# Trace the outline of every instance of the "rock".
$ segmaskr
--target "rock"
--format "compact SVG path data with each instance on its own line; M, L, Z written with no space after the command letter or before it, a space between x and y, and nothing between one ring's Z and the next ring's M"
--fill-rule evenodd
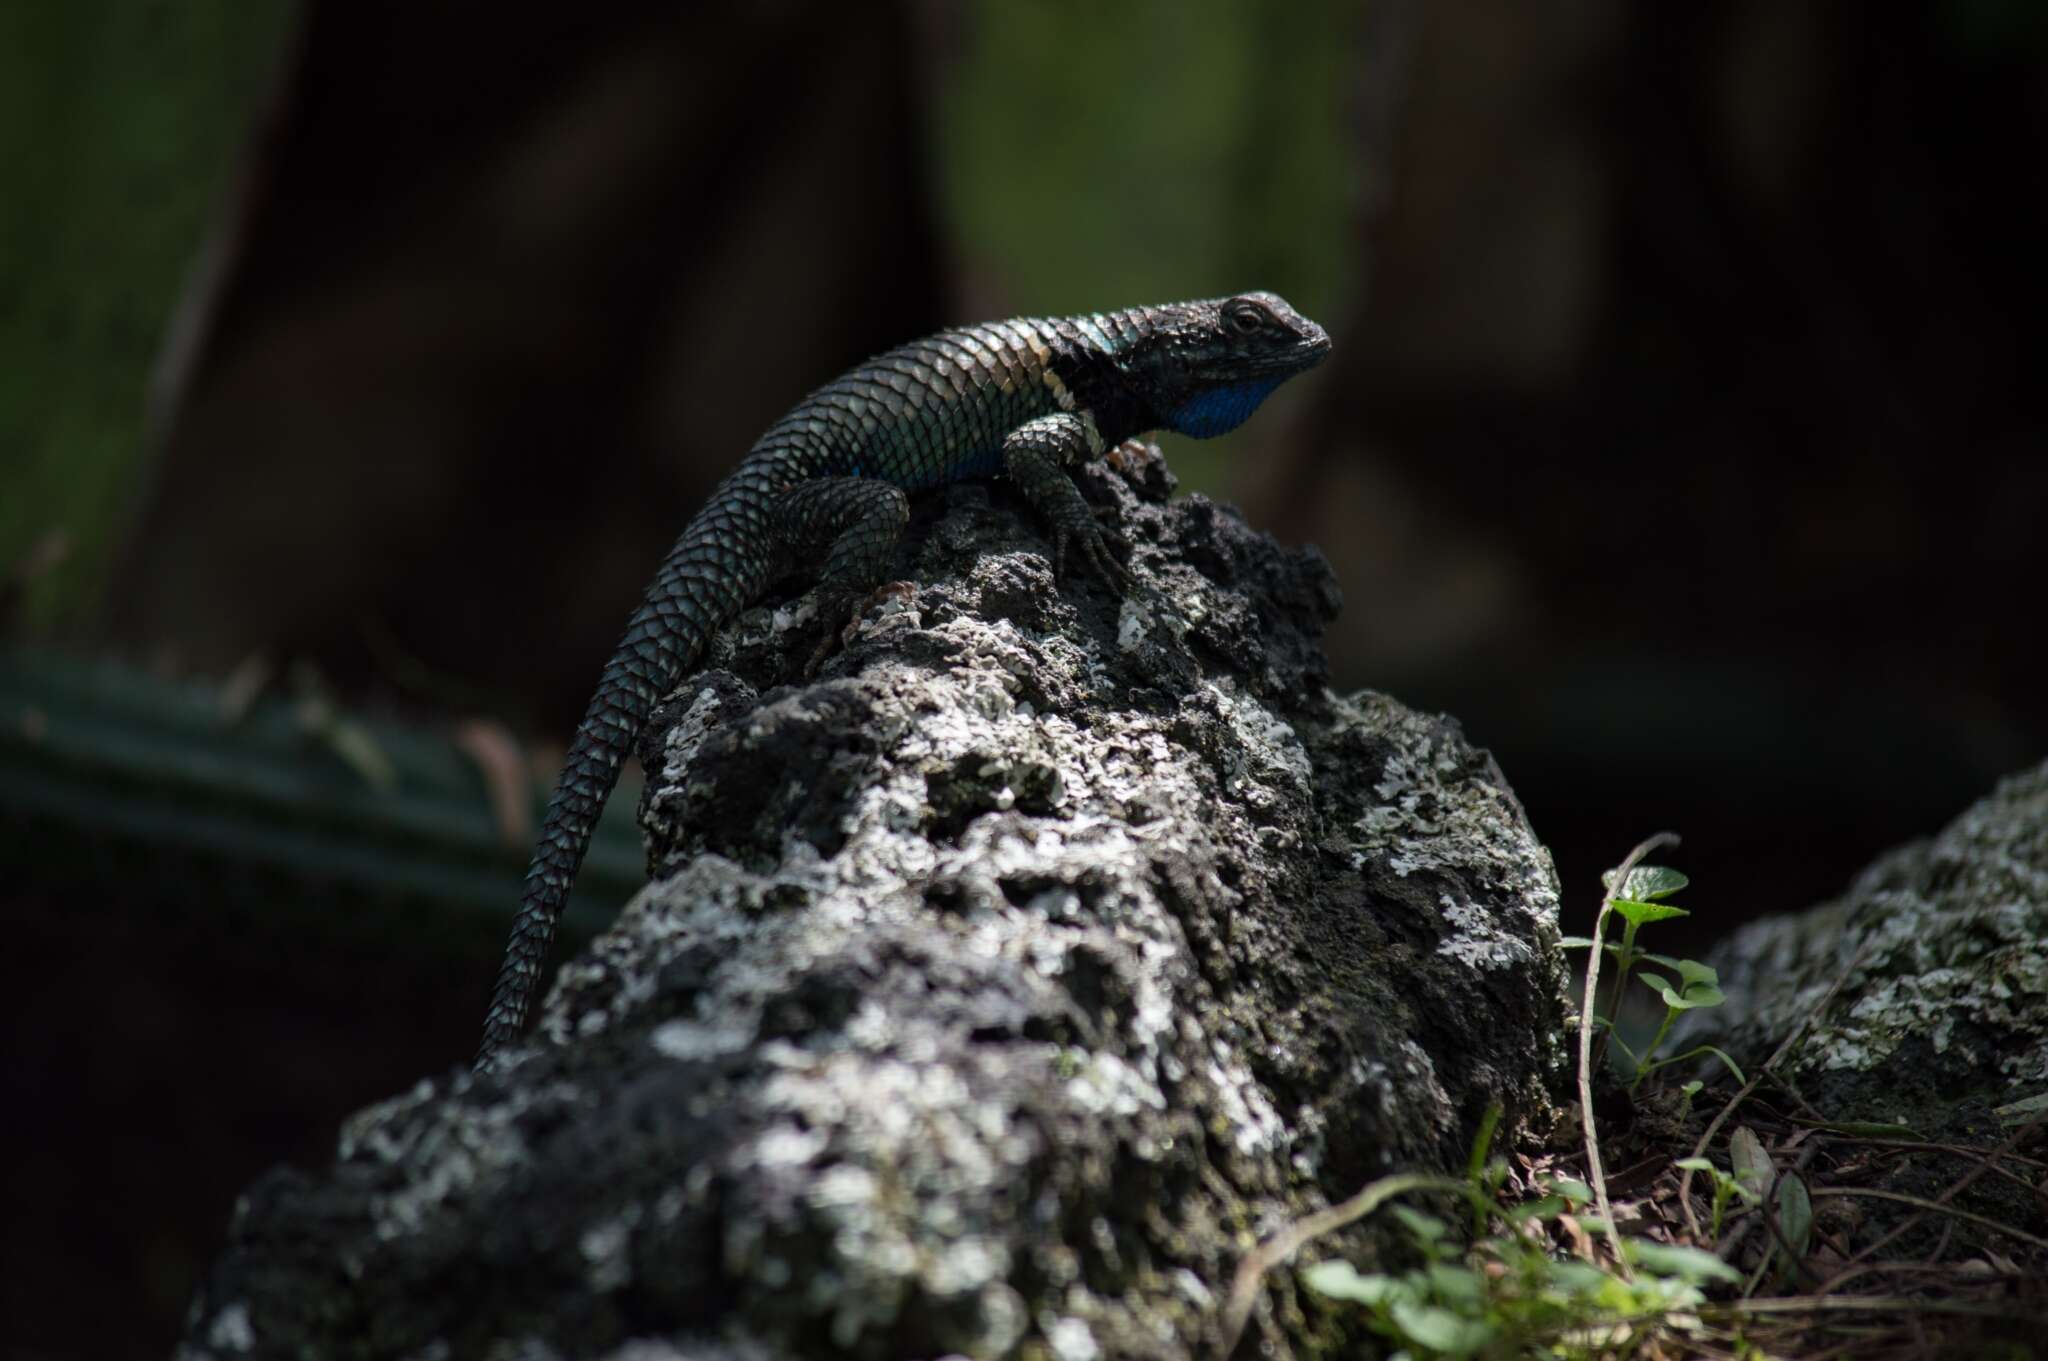
M2011 1307L2015 1325L2024 1313L2025 1283L2041 1275L2042 1204L2024 1193L2041 1143L2041 1111L2048 1106L2048 803L2048 764L2008 779L1933 838L1885 854L1858 877L1845 896L1801 914L1764 919L1742 928L1708 955L1727 997L1721 1008L1694 1012L1675 1034L1673 1052L1702 1041L1720 1044L1763 1081L1764 1103L1738 1115L1775 1129L1778 1169L1814 1184L1814 1233L1802 1280L1853 1279L1881 1292L1956 1291L1965 1279L1992 1292L1974 1297L1994 1312ZM1768 1075L1757 1072L1796 1033L1796 1041ZM1967 1343L1988 1356L1994 1331ZM2011 1287L2002 1304L1992 1285Z
M901 562L917 584L884 591L816 681L792 685L818 638L805 597L775 598L738 619L649 727L643 819L655 881L556 983L531 1046L497 1075L453 1072L351 1119L328 1171L274 1171L250 1189L192 1313L183 1355L759 1357L1180 1357L1214 1349L1220 1300L1243 1253L1286 1223L1395 1168L1462 1169L1477 1120L1499 1101L1513 1127L1549 1124L1565 1063L1554 871L1496 766L1451 723L1377 695L1328 693L1319 637L1338 595L1319 554L1285 551L1200 496L1169 504L1156 451L1130 447L1082 477L1090 498L1114 505L1132 548L1133 591L1120 603L1085 575L1056 586L1036 524L1003 488L959 487L921 507ZM1342 1350L1341 1328L1278 1272L1253 1325L1283 1355Z
M2041 1091L2048 1082L2048 764L2007 779L1932 839L1893 850L1863 871L1844 897L1800 914L1761 919L1738 930L1709 956L1729 1000L1719 1010L1693 1013L1682 1043L1711 1039L1752 1063L1762 1063L1835 989L1832 999L1779 1068L1815 1107L1840 1120L1899 1122L1931 1136L1997 1127L1994 1109Z

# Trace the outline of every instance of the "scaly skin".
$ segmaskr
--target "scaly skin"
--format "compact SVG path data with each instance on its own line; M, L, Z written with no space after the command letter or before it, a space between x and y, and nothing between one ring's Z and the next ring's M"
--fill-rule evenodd
M712 633L758 595L787 554L824 555L820 584L828 619L840 618L882 579L908 516L907 493L1001 472L1015 482L1051 526L1058 572L1072 544L1120 595L1125 573L1111 549L1116 537L1097 524L1066 470L1134 436L1159 428L1204 438L1234 429L1284 380L1320 362L1331 346L1325 333L1272 293L1261 293L1056 319L1018 319L945 332L890 350L816 391L769 429L686 529L662 565L599 682L550 801L487 1015L476 1067L487 1070L518 1040L566 899L600 812L653 706L697 664Z

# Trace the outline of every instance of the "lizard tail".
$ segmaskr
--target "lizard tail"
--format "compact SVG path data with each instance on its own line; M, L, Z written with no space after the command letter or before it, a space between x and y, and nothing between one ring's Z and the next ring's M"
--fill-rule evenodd
M475 1067L485 1072L520 1037L574 879L590 845L593 829L655 704L700 658L712 633L763 588L771 560L769 527L761 503L730 483L690 525L669 554L608 664L574 737L545 813L505 956L495 983Z

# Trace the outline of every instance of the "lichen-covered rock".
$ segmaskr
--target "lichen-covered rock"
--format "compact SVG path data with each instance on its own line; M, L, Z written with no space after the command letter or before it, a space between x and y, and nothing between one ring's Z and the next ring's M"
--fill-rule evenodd
M452 1074L354 1118L327 1173L275 1172L250 1190L191 1318L188 1356L1044 1357L1183 1357L1213 1346L1220 1298L1243 1252L1285 1223L1396 1167L1456 1168L1487 1105L1545 1123L1563 1063L1554 873L1497 769L1449 723L1370 694L1336 698L1325 689L1318 635L1337 598L1321 557L1284 551L1201 497L1169 504L1157 451L1129 445L1083 479L1092 497L1114 502L1133 549L1133 592L1121 603L1085 577L1055 585L1036 526L1001 489L959 487L920 511L902 565L917 583L884 592L816 682L791 684L818 640L803 597L755 608L722 634L710 669L673 695L642 745L650 780L642 809L656 881L556 984L529 1050L500 1075ZM1336 1346L1338 1324L1276 1277L1253 1329L1294 1356Z
M1997 1109L2048 1090L2048 764L2006 780L1932 839L1889 852L1864 871L1842 898L1800 914L1764 919L1740 929L1710 956L1729 1000L1720 1010L1694 1013L1688 1039L1713 1038L1754 1063L1765 1058L1834 992L1781 1068L1814 1106L1835 1119L1900 1121L1928 1134L1998 1128Z

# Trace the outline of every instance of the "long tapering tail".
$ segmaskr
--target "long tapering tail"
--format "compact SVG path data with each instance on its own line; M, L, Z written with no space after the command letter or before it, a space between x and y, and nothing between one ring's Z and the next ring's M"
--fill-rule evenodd
M572 883L588 849L595 824L657 700L673 688L702 655L711 633L762 589L773 553L765 499L736 475L686 529L663 564L610 661L575 735L546 810L506 952L486 1015L476 1069L487 1070L519 1037L542 975Z

